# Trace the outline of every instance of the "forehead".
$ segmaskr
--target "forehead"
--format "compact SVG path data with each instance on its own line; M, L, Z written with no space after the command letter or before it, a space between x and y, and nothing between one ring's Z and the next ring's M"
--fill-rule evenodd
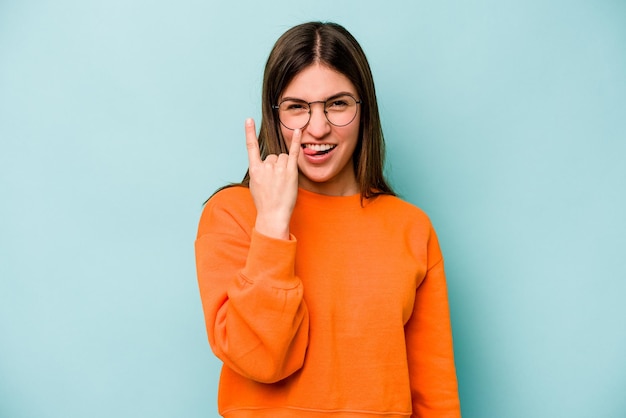
M282 98L286 97L297 98L309 101L324 99L343 92L349 93L356 95L356 90L353 84L346 76L339 72L326 66L319 64L312 64L301 71L294 77L281 94Z

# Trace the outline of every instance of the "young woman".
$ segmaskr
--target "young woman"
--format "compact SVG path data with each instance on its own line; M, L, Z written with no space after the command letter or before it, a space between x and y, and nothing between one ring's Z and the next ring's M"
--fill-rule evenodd
M442 255L431 222L421 210L397 198L383 176L384 145L372 76L364 53L352 35L338 24L311 22L290 29L276 42L266 65L263 85L262 120L258 140L253 120L246 120L245 129L250 168L242 183L218 190L208 201L201 216L196 243L197 272L210 345L223 364L218 399L220 414L226 417L331 417L335 418L460 417L460 413Z

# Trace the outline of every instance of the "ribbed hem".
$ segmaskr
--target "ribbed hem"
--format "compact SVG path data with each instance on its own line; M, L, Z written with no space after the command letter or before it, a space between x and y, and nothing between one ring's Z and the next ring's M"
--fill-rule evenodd
M222 412L222 416L226 418L326 418L330 417L335 418L405 418L410 417L411 412L391 412L369 411L347 410L336 410L312 409L293 407L284 407L280 408L244 408L230 409Z

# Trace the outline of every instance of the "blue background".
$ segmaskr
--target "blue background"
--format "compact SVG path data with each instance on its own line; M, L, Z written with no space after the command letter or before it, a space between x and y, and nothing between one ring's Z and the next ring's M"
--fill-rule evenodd
M241 178L247 165L242 123L248 115L258 118L263 64L275 39L292 25L310 20L333 20L345 25L363 45L373 69L388 147L388 174L401 196L428 211L439 233L446 259L462 408L465 418L626 417L626 162L626 2L614 0L496 0L385 2L368 1L264 2L156 1L2 0L0 12L0 416L13 418L136 417L215 417L219 363L209 351L196 283L193 244L202 203L216 187Z

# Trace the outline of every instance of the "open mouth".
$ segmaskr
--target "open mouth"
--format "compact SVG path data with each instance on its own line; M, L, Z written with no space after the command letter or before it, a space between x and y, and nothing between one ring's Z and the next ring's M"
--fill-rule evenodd
M334 149L337 145L325 144L302 144L302 147L305 154L310 155L323 155L328 153Z

